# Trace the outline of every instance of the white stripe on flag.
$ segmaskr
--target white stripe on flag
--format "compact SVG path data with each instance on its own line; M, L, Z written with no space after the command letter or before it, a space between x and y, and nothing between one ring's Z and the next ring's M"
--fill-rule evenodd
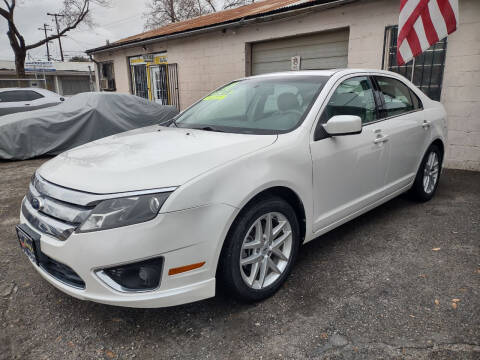
M431 19L437 33L439 39L442 39L448 35L446 24L438 5L437 0L430 0L428 4Z
M459 21L459 15L458 0L449 0L450 4L455 15L457 27L458 27Z
M401 11L399 17L399 26L398 24L399 31L401 30L406 22L412 14L412 13L420 2L420 0L409 0L411 1L407 1L407 2Z
M401 44L398 50L399 50L400 53L405 63L406 63L412 59L413 57L413 55L409 44L406 38Z
M414 28L419 40L422 51L427 50L430 46L430 45L426 36L424 27L421 15L414 24Z

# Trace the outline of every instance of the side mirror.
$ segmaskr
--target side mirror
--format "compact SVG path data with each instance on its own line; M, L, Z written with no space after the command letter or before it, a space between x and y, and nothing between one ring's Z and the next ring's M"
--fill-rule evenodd
M348 115L337 115L330 118L323 126L325 130L329 135L334 136L347 135L360 134L362 130L362 122L360 116Z

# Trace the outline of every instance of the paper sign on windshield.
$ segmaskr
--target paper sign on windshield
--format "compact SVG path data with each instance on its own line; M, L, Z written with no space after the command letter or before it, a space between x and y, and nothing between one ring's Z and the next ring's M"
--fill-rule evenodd
M221 89L214 92L208 96L203 99L204 100L221 100L225 98L232 93L237 83L233 83Z

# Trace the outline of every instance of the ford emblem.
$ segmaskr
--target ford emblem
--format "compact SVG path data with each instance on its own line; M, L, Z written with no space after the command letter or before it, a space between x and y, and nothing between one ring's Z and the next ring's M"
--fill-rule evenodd
M31 202L32 207L36 210L41 210L43 206L43 202L41 198L33 198Z

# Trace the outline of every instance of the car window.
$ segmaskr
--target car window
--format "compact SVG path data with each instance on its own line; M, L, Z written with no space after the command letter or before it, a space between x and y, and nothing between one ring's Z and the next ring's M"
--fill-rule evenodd
M302 96L298 94L298 90L295 86L285 85L280 85L275 87L273 94L269 95L266 99L264 107L264 112L266 113L271 112L278 111L278 104L277 100L279 95L283 93L288 93L292 94L297 97L300 106L301 108L304 102Z
M36 100L36 99L43 98L44 96L32 90L11 90L13 91L8 91L0 92L0 101L5 102L20 102Z
M400 115L407 112L411 111L415 109L415 107L412 101L409 88L404 84L398 80L392 78L386 77L376 77L376 79L385 102L384 109L386 113L387 117L392 116Z
M410 94L412 101L414 109L418 110L419 109L423 109L423 105L421 101L417 95L411 90L410 89Z
M209 128L222 131L260 134L286 132L290 131L302 122L314 101L328 79L324 76L316 76L292 75L283 77L276 76L268 77L252 78L234 82L227 85L212 93L179 115L175 121L177 126L188 128Z
M376 106L371 83L367 76L349 78L342 82L336 89L329 101L322 115L322 123L326 122L332 117L338 115L354 115L359 116L362 120L362 124L364 124L377 120Z

